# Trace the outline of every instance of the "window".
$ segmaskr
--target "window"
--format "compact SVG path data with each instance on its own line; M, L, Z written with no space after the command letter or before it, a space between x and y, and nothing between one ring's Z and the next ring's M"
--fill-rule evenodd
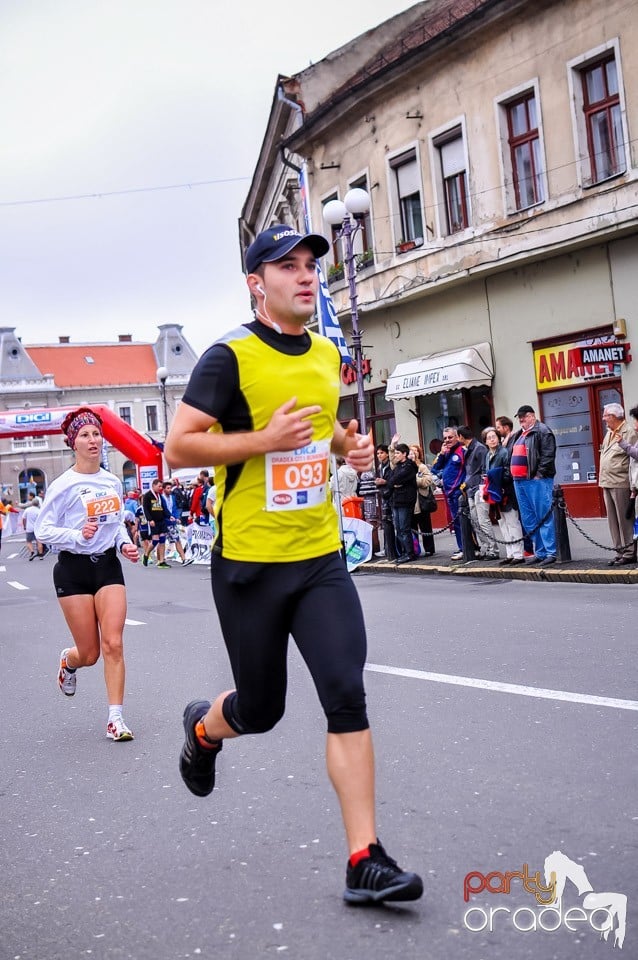
M120 406L118 409L118 415L126 424L131 425L132 421L131 407L127 405L128 406Z
M522 210L545 200L542 179L542 157L538 126L536 98L534 92L528 92L522 97L506 105L509 150L516 209Z
M354 240L353 247L357 269L362 269L374 262L373 243L372 238L371 217L370 210L360 219L361 228L355 236ZM349 189L361 189L369 194L367 176L362 176L349 184Z
M395 196L399 223L399 244L412 242L416 245L422 244L424 235L422 198L421 194L420 173L415 150L411 150L393 159L390 163L394 182L393 191Z
M438 151L443 189L443 203L445 218L445 232L450 235L469 227L467 180L464 144L460 127L449 134L440 138L435 142L435 146Z
M592 182L597 183L625 170L626 166L619 93L618 77L614 55L588 66L582 70L581 75L583 94L583 109L585 116Z
M627 168L627 153L628 133L623 88L619 43L617 38L573 60L568 63L568 78L573 109L572 115L579 181L582 186L588 187L624 172Z
M48 437L30 437L18 438L12 438L11 452L20 452L30 450L48 450Z
M331 248L328 254L329 265L328 268L328 279L342 279L344 270L343 263L343 248L341 240L336 238L341 225L330 225L330 236ZM335 192L322 198L322 207L332 200L339 199L338 194Z
M382 443L389 444L396 429L396 423L393 402L385 399L385 389L365 392L365 403L367 426L372 432L375 445ZM352 418L359 420L358 396L350 394L341 398L338 407L337 418L345 427Z
M146 428L148 432L156 432L158 429L158 410L157 405L146 405Z

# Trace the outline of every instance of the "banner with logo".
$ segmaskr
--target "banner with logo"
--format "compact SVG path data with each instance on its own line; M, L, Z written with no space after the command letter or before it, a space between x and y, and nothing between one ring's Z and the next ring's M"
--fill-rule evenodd
M214 531L208 523L202 525L194 523L188 526L187 531L187 539L191 554L194 559L194 563L202 565L210 563L211 549L214 537Z
M373 529L372 525L360 519L347 516L343 516L343 537L346 554L347 570L351 572L363 563L367 562L372 556L373 543L372 541Z

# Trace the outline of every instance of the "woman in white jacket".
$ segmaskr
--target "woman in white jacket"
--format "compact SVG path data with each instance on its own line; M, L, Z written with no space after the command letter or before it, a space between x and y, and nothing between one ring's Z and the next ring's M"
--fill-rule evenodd
M80 408L67 415L62 425L67 445L75 452L76 464L51 483L35 525L35 533L38 540L60 551L53 575L56 593L75 645L63 649L60 656L58 683L61 692L67 696L76 694L77 669L95 664L102 653L109 710L106 736L116 741L133 740L133 735L122 718L125 678L122 636L126 613L126 592L118 552L134 563L138 558L137 549L131 542L123 521L122 486L118 478L100 467L103 439L101 418L88 408Z

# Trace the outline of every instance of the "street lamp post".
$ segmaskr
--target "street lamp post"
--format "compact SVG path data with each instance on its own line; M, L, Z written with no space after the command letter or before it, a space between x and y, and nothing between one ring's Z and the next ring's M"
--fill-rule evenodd
M168 432L168 417L166 391L166 382L168 375L168 371L165 366L161 366L157 368L156 375L159 385L163 408L163 412L164 430L163 432L164 446L165 444Z
M334 200L327 202L323 209L324 220L334 227L339 227L336 238L344 241L344 261L349 290L352 334L357 391L357 400L359 416L359 430L364 435L367 431L363 369L362 334L359 328L359 319L356 280L356 268L353 244L354 238L363 228L363 219L370 208L370 197L362 188L353 188L345 196L344 201Z

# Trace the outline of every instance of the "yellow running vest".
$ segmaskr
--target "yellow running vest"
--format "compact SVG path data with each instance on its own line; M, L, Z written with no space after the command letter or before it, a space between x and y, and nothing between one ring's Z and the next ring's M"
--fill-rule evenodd
M322 412L313 417L313 438L309 448L250 458L238 467L217 466L215 476L217 491L216 514L220 523L221 552L224 557L232 560L266 562L287 562L315 558L340 549L337 516L329 495L328 478L328 456L336 418L340 384L340 357L334 345L324 337L310 333L311 348L300 357L279 352L243 326L220 341L233 352L237 361L240 390L248 407L255 432L267 427L274 411L295 395L297 399L296 409L319 404ZM213 429L222 429L218 423Z

